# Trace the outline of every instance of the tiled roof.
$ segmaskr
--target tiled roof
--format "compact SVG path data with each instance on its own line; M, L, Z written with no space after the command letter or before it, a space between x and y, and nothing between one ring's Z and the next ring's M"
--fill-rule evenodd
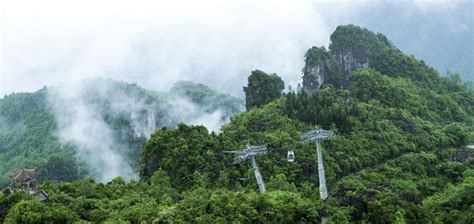
M34 169L20 169L13 173L14 174L9 175L10 178L18 182L22 182L34 179L38 174L39 173L36 173Z

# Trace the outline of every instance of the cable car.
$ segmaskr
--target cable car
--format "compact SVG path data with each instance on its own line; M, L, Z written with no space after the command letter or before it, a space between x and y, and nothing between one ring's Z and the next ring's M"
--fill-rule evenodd
M287 158L288 162L294 162L295 158L295 156L294 151L288 151Z

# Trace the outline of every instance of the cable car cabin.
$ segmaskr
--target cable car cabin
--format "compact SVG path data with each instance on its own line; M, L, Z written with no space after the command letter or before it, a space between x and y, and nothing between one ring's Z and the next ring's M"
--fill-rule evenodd
M288 151L287 158L289 163L290 162L294 162L295 158L295 156L294 151Z

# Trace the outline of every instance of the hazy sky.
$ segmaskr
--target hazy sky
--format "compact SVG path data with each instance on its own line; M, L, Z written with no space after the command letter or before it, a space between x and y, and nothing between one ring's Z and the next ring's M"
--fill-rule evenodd
M43 86L65 83L90 77L101 76L135 83L156 90L167 90L171 84L178 80L190 80L207 84L215 89L239 96L251 70L258 69L279 74L287 84L295 85L300 81L304 52L312 46L328 45L330 35L337 25L353 23L387 35L401 50L422 59L442 72L449 70L463 73L465 78L473 80L473 4L470 0L462 1L325 1L285 1L235 1L231 3L222 1L130 1L113 0L109 1L57 1L49 0L35 1L7 0L0 3L1 16L0 27L0 97L10 92L33 91Z

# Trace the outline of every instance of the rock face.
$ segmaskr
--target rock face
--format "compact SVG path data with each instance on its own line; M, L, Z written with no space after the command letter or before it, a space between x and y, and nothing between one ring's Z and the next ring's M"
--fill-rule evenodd
M313 92L319 89L321 85L325 83L325 77L328 77L329 70L329 64L332 63L331 57L328 52L324 47L319 48L313 47L306 53L305 58L305 66L303 69L303 89L308 92Z
M134 137L137 138L141 136L143 136L147 138L155 131L157 122L156 121L156 114L152 107L148 108L144 111L131 111L130 116L131 123L134 134Z
M311 92L319 89L320 87L324 82L325 73L324 69L324 65L320 64L309 66L305 69L305 74L303 77L303 87L306 91L310 91Z
M339 64L343 65L344 71L344 72L348 73L353 70L361 68L368 68L369 66L369 58L367 57L354 57L354 56L351 51L348 51L340 55L338 62Z
M350 75L350 72L357 69L366 68L370 66L368 55L355 56L350 49L349 50L336 54L330 51L327 51L323 48L311 48L307 53L305 66L303 70L303 89L307 92L313 92L319 90L322 85L325 84L330 83L338 87L346 85Z

